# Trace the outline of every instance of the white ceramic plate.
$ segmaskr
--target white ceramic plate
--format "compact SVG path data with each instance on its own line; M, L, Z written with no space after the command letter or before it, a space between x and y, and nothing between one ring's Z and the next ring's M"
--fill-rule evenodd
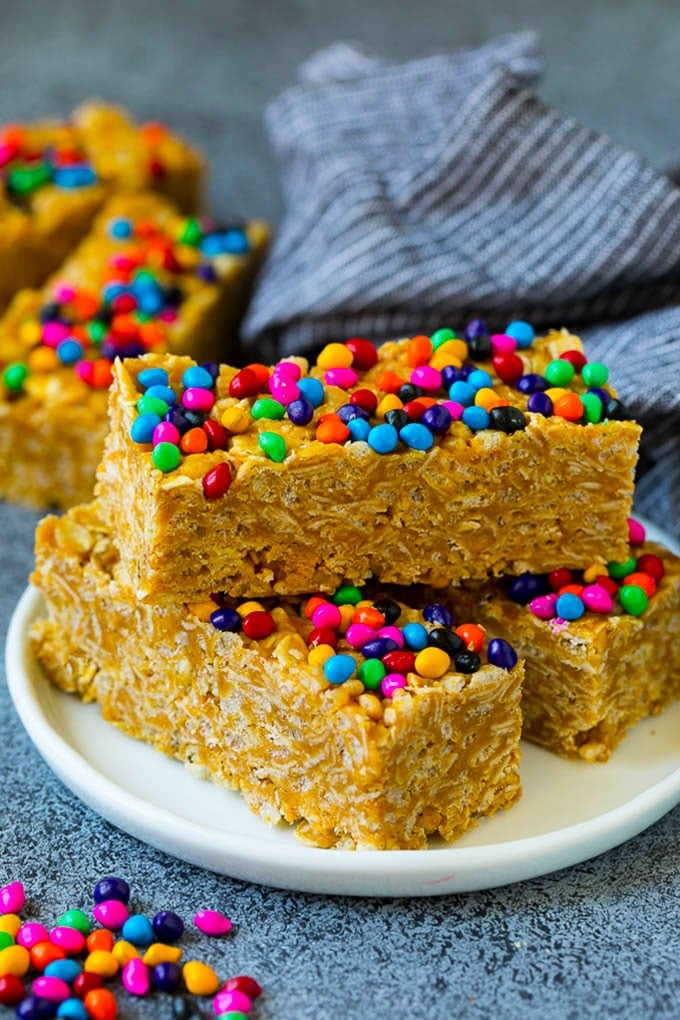
M13 703L38 751L63 782L94 810L125 831L177 857L236 878L299 891L370 896L430 896L488 888L537 876L583 861L616 846L648 827L680 801L680 702L657 717L643 720L626 738L605 766L565 760L525 743L521 770L524 794L518 805L484 822L452 846L437 842L425 851L358 852L314 849L300 844L287 826L268 827L249 811L239 795L197 777L179 763L130 738L102 720L97 705L83 705L77 698L64 694L46 681L31 649L28 633L31 623L44 611L40 594L30 587L18 602L7 639L7 676ZM649 528L650 537L661 537L671 547L673 541Z

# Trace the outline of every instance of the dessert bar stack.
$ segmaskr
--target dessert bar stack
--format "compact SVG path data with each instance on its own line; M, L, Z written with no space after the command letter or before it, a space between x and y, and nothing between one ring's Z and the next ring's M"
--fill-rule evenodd
M40 508L55 505L63 508L91 499L106 428L106 397L113 359L166 350L190 354L197 359L223 359L235 353L239 326L255 274L268 243L268 227L262 220L222 226L198 214L204 164L196 152L157 123L137 127L121 109L91 102L80 108L68 123L47 122L26 127L15 125L0 132L0 309L7 305L0 317L0 497Z
M579 339L562 330L536 339L528 323L516 322L495 336L477 319L459 337L450 329L375 347L359 337L325 346L313 366L302 357L237 369L167 352L115 361L109 400L110 430L98 472L95 502L42 522L37 532L35 581L46 597L48 616L36 629L37 653L54 683L100 704L106 719L242 794L264 821L296 823L299 837L319 847L421 848L436 832L449 841L518 798L523 662L536 675L525 702L528 735L563 753L602 760L630 723L669 700L676 652L670 640L654 658L655 676L650 679L643 647L676 626L680 573L665 550L641 548L639 529L629 523L639 430L610 388L606 367L586 361ZM586 673L580 700L564 692L576 674ZM631 693L630 665L633 644L637 693Z

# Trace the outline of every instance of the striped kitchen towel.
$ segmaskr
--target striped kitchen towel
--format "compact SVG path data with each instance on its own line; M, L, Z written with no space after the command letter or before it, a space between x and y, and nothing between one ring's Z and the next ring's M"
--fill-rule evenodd
M299 82L276 99L266 111L267 129L280 166L286 211L244 326L244 345L258 347L258 357L286 354L359 334L375 340L427 332L481 315L498 331L512 318L525 318L538 329L564 325L583 333L589 356L610 364L613 383L644 428L638 508L680 533L680 188L638 156L544 104L532 90L542 69L534 33L519 33L471 50L394 66L340 43L312 57L301 69Z

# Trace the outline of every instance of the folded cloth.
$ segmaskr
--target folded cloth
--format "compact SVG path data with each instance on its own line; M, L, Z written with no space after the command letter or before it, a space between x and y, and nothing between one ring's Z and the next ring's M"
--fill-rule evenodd
M642 159L542 102L531 90L542 69L534 33L520 33L456 54L391 65L340 43L314 56L301 68L299 82L269 105L266 126L281 169L287 209L244 326L244 344L257 346L260 356L292 353L357 334L376 340L431 331L481 315L497 330L513 318L526 318L538 329L566 324L583 332L590 358L609 361L613 383L645 429L638 508L679 533L680 477L680 188Z

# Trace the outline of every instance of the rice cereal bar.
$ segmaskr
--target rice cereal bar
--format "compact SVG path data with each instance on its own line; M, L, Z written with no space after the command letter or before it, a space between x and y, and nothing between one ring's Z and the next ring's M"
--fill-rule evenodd
M638 522L631 522L632 545L626 558L603 567L595 564L584 571L559 570L547 575L524 574L517 578L486 584L466 606L491 633L512 638L514 646L527 664L523 695L524 737L566 757L580 757L590 762L606 761L629 729L647 715L655 714L680 696L680 559L658 544L644 541L644 533Z
M586 564L625 554L639 430L608 387L606 367L585 361L578 338L560 331L536 340L526 323L511 324L524 346L508 333L490 338L473 322L465 342L446 329L432 336L388 343L377 350L361 338L327 345L311 370L304 358L289 358L271 369L257 363L240 370L222 365L216 380L185 358L154 356L115 365L110 404L111 429L98 477L98 492L108 521L127 520L119 551L137 596L145 600L193 598L222 588L234 596L332 591L345 580L360 584L373 575L383 582L444 586L464 578ZM144 395L159 384L170 388L169 403L151 406ZM196 430L198 413L214 440L209 446Z
M136 125L123 109L98 102L89 102L81 106L68 121L46 120L27 125L11 124L0 128L0 312L20 288L39 286L86 234L98 210L113 191L155 190L172 198L186 214L200 209L203 162L198 152L158 123Z
M106 405L114 357L134 357L150 350L187 352L200 361L233 352L239 323L255 273L266 247L268 231L262 220L218 230L208 219L182 216L168 200L151 193L112 197L100 214L91 233L41 290L21 290L0 320L0 496L40 508L53 504L64 508L90 498L108 424Z
M63 518L48 517L38 526L34 581L44 594L48 617L36 626L37 654L49 678L61 688L100 703L104 718L168 755L203 770L215 782L241 791L250 808L270 825L286 819L306 842L322 847L404 849L426 847L428 834L440 833L449 842L500 808L511 806L519 797L520 692L523 669L509 642L486 641L479 626L455 623L445 605L423 602L422 588L408 592L410 608L383 589L369 595L349 585L327 598L238 602L218 595L199 604L145 605L134 599L122 575L115 545L94 504L73 509Z

